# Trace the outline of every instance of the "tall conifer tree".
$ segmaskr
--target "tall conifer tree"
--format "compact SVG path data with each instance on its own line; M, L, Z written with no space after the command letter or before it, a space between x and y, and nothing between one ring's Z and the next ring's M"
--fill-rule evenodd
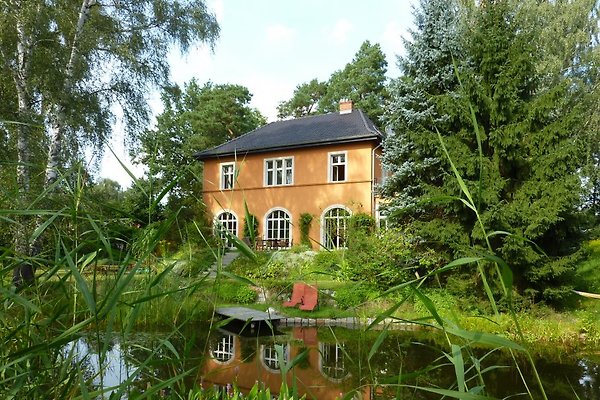
M547 26L560 27L559 14L547 9L559 5L503 0L482 2L478 7L463 8L448 0L423 0L416 14L417 29L407 47L407 57L398 60L404 75L392 85L392 98L386 119L395 132L386 139L384 163L393 174L383 189L390 202L390 210L397 220L408 223L425 238L453 257L476 251L486 243L473 212L447 196L460 196L461 191L438 141L439 131L459 172L474 195L478 209L487 231L510 231L514 236L495 235L490 238L493 250L509 262L516 276L519 288L533 299L558 300L569 292L574 259L581 240L580 205L582 190L579 174L582 164L583 127L589 115L583 107L581 95L590 89L575 71L582 71L576 47L564 50L563 69L552 68L550 41L540 40ZM587 0L572 2L568 11L580 18L583 12L585 25L577 25L576 33L589 32L595 17L581 5ZM481 151L478 145L468 106L473 106L481 136ZM528 241L535 242L544 252L539 250ZM464 86L458 84L459 76Z

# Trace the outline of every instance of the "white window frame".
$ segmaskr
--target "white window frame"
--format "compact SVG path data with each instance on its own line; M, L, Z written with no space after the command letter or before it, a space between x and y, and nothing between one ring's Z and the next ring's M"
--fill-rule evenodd
M234 360L235 352L235 337L232 335L224 335L219 338L218 342L211 349L211 355L214 361L219 364L227 364Z
M345 210L348 214L349 219L352 215L352 211L348 208L340 204L336 204L329 207L325 209L321 215L321 231L320 233L321 243L323 247L330 250L335 249L345 248L345 246L339 246L339 241L336 243L334 243L334 246L330 248L328 243L326 239L327 227L327 222L326 217L329 212L334 209L341 209ZM346 240L347 238L347 231L348 227L347 222L345 227L346 233Z
M350 374L347 370L345 363L344 343L319 343L319 369L322 375L332 382L338 383L348 378Z
M274 158L264 159L264 187L279 186L286 186L293 185L294 181L294 156L287 156L285 157L278 157ZM281 170L281 176L282 180L281 183L277 183L277 172ZM269 172L273 172L272 181L274 183L269 184ZM290 172L290 180L291 181L287 182L287 176L288 169ZM291 161L291 166L289 167L286 165L287 161ZM281 167L277 167L277 163L279 160L281 163ZM271 161L273 167L269 169L268 165Z
M228 162L226 163L220 163L220 190L233 190L235 185L235 162ZM226 187L227 179L228 176L230 176L230 187ZM226 167L231 167L231 172L224 172Z
M280 373L280 369L279 360L275 346L277 344L270 344L266 345L261 345L260 352L260 358L263 365L266 369L274 373ZM290 357L289 346L288 344L282 344L283 349L283 358L285 362L288 362Z
M279 207L271 209L267 211L264 217L263 232L263 238L267 240L288 240L288 246L291 246L293 238L293 232L292 215L287 209ZM283 238L279 236L280 228L276 230L277 234L276 237L269 237L269 216L276 211L282 212L286 214L288 218L288 238ZM278 221L282 221L280 218Z
M224 233L221 230L222 227L226 229L234 236L238 236L239 230L240 221L236 213L231 210L227 209L223 210L216 215L213 222L215 229L220 236L222 242L226 244L228 248L236 247L225 237L223 237ZM221 217L225 214L229 214L234 218L226 221L229 224L234 225L235 230L229 230L230 226L224 225L221 220Z
M333 183L342 182L346 182L348 179L348 151L338 151L334 152L328 152L328 182ZM334 168L340 166L344 166L344 179L340 180L341 179L334 179ZM345 161L341 162L334 162L334 157L343 156Z

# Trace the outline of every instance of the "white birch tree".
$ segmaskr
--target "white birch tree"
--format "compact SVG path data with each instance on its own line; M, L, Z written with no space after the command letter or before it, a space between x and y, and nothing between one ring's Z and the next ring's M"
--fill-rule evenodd
M0 75L12 77L12 85L0 95L0 100L12 107L0 108L0 121L13 121L0 127L7 132L13 148L18 190L17 209L25 209L33 197L31 164L42 164L45 171L42 185L47 188L58 182L61 167L81 157L83 147L91 145L99 151L110 136L114 120L113 107L122 107L125 130L132 138L144 128L149 116L146 94L153 88L160 87L168 82L169 68L166 56L172 47L185 51L192 45L203 42L212 46L220 31L215 18L208 10L203 0L63 0L0 0ZM13 281L16 285L33 280L33 268L27 260L38 251L37 244L30 240L33 227L32 217L21 217L15 232L15 256L24 260L14 271ZM35 154L36 159L32 160L34 152L33 136L40 132L44 133L42 142L46 145L46 155Z

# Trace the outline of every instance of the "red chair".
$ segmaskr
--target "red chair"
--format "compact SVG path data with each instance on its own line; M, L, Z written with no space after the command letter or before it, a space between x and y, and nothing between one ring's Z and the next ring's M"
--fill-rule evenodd
M318 302L318 292L317 288L309 285L305 285L304 290L304 295L302 299L302 303L299 308L300 310L311 311L315 308Z
M305 291L305 288L308 286L303 283L296 283L293 285L293 289L290 301L287 301L283 303L284 308L285 307L294 307L299 304L302 304Z

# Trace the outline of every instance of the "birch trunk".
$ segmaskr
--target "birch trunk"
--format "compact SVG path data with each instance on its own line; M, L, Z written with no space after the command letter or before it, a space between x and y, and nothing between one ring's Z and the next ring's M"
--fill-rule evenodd
M76 59L78 54L80 39L85 25L88 20L91 8L98 3L96 0L83 0L79 14L76 28L71 46L69 60L65 68L64 96L62 101L51 108L49 112L50 134L50 145L48 153L48 158L45 176L45 182L47 187L55 183L58 178L58 169L60 165L60 156L65 135L66 126L65 121L65 115L66 99L68 99L74 84L73 78Z
M30 142L31 126L27 124L31 121L31 105L27 85L29 77L31 50L31 38L27 32L23 21L19 18L16 23L17 41L17 59L15 71L13 78L15 83L18 103L18 118L21 123L16 126L17 138L17 165L16 170L18 193L16 208L21 210L26 209L30 191L30 168L29 164L31 151ZM13 270L13 282L17 287L34 281L34 268L28 260L30 255L29 236L30 217L24 215L17 218L19 225L14 233L15 249L18 256L22 260Z

